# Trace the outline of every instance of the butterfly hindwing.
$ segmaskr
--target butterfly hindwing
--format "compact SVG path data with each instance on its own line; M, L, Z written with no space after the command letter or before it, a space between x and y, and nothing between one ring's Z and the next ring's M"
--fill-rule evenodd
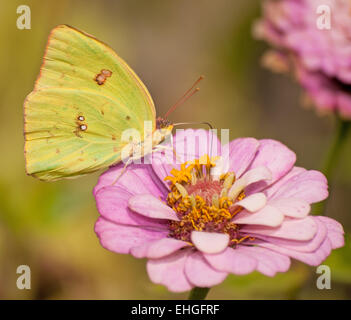
M53 180L66 177L74 177L94 171L120 161L121 147L121 135L124 130L132 127L138 130L142 136L145 119L151 121L155 128L155 109L151 98L147 90L140 80L121 58L116 55L112 49L94 38L68 26L58 26L51 32L43 64L33 92L25 100L25 152L27 172L43 180Z
M26 145L27 171L44 180L53 180L63 177L71 177L84 174L107 166L120 160L121 140L119 128L126 128L129 124L127 118L129 113L127 109L108 97L91 92L74 89L52 87L35 91L29 95L26 105L26 121L25 126L27 138ZM105 117L115 120L106 122ZM142 130L141 126L135 129Z

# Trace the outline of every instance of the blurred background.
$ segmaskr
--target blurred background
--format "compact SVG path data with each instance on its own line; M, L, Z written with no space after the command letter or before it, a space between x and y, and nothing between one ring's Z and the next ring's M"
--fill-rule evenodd
M200 92L171 115L172 121L210 121L215 128L230 128L231 138L246 136L278 139L297 153L297 164L310 169L319 169L331 139L335 124L333 118L317 116L314 110L301 107L301 90L290 77L273 74L261 67L260 59L267 45L252 38L252 23L261 15L260 1L256 0L207 0L149 1L125 0L116 1L66 0L54 1L0 0L0 37L2 45L0 52L0 151L0 299L184 299L188 294L170 294L164 287L152 284L146 275L145 260L139 260L127 255L117 255L102 248L92 228L98 215L92 193L100 172L75 180L50 183L41 182L25 174L23 151L23 100L32 89L40 67L49 31L58 24L68 24L94 35L111 46L139 75L153 96L158 114L162 115L191 85L201 74L205 75ZM318 290L315 283L318 276L313 268L294 262L290 271L272 279L256 273L246 276L229 276L225 282L210 291L208 299L351 299L351 248L343 248L333 252L325 263L332 268L332 290ZM350 194L351 190L351 141L350 137L331 184L332 191L327 207L327 214L343 223L346 232L351 232ZM32 273L32 290L18 290L16 268L22 264L30 266ZM31 8L31 30L20 30L16 28L17 7L24 4Z

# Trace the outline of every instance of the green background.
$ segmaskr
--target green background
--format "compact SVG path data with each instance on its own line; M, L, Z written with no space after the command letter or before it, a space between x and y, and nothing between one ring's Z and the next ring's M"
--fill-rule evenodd
M273 74L261 67L260 58L267 47L264 43L254 40L251 35L252 24L260 14L260 1L235 0L119 1L66 1L20 1L0 0L0 37L1 41L0 60L0 241L0 299L148 299L185 298L187 294L170 294L164 287L152 284L147 277L144 260L139 260L127 255L117 255L102 248L92 228L98 215L91 191L101 172L75 180L45 183L25 175L23 152L23 100L32 89L38 73L49 31L58 24L68 24L94 35L111 46L138 74L149 89L155 102L158 115L163 115L166 111L201 74L205 75L200 92L171 115L171 121L209 121L216 128L230 128L231 138L247 136L278 139L297 153L297 165L318 170L328 147L335 124L332 117L316 115L313 109L301 108L302 93L297 84L289 77ZM346 247L335 251L325 263L330 266L332 274L332 290L318 290L315 283L318 276L313 269L295 261L290 271L272 279L256 273L246 276L229 276L225 282L211 290L208 297L215 299L306 299L345 299L351 297L351 249ZM331 194L327 208L327 214L343 223L346 231L351 232L350 194L351 190L351 142L349 138L341 160L334 175ZM18 290L16 286L16 268L21 264L30 265L32 273L32 290ZM31 9L31 30L20 30L16 28L17 6L27 4Z

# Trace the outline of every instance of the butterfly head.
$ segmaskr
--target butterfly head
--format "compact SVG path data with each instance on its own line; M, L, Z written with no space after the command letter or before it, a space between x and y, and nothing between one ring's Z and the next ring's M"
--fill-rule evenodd
M156 128L159 129L164 129L171 126L173 127L172 124L168 119L163 119L165 118L158 117L156 120Z
M173 126L173 125L169 120L159 117L156 120L156 129L153 134L153 144L154 146L157 145L165 140L166 140L166 138L172 134Z

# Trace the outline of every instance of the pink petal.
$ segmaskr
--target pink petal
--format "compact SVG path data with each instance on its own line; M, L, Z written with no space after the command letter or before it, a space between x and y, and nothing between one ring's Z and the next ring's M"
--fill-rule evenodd
M157 284L161 284L166 286L170 291L175 292L181 292L190 290L193 287L187 278L184 271L186 259L190 252L189 250L180 250L172 254L167 256L159 259L152 259L148 260L147 265L147 271L151 281Z
M332 249L336 249L344 246L345 244L344 235L344 231L342 225L333 219L332 219L328 217L321 216L315 217L320 221L326 226L328 234L328 237L331 243L332 247Z
M254 157L259 146L259 142L253 138L239 138L230 142L229 147L229 171L234 172L238 179L243 174L254 158Z
M342 225L337 221L331 218L324 216L318 216L317 218L323 222L326 227L327 227L328 231L333 231L338 232L344 234L344 230Z
M267 205L260 210L256 212L252 213L245 211L243 211L233 218L233 222L237 224L258 225L274 227L281 225L284 219L284 215L280 211L274 207L269 205Z
M280 226L275 228L262 226L252 225L245 226L240 230L251 235L257 234L258 235L264 235L286 239L297 240L305 241L313 238L317 232L317 225L313 218L308 216L308 217L301 219L288 219L286 218Z
M124 163L122 162L117 165L110 168L101 175L98 182L93 191L94 195L102 188L106 186L117 186L133 194L137 194L150 193L157 197L162 197L166 195L166 190L164 186L156 177L152 170L150 165L144 164L131 164L125 168L125 170L121 176L121 173L124 167Z
M170 175L170 171L174 168L177 170L180 170L180 165L181 161L178 162L180 163L176 163L176 160L172 160L171 164L166 161L165 159L172 159L173 155L169 150L166 150L154 153L153 152L152 159L152 166L153 170L159 179L169 191L170 181L166 181L165 178Z
M284 214L284 216L287 216L295 218L303 218L307 216L310 211L311 207L310 207L309 203L304 200L291 198L278 198L269 201L269 205L270 205L276 208Z
M162 182L163 181L167 187L169 186L168 182L164 181L165 177L170 175L170 171L174 168L179 169L181 163L198 159L202 156L207 154L208 155L212 154L212 156L220 155L221 144L216 135L211 131L200 129L185 129L187 130L177 129L173 139L173 146L167 145L175 150L168 150L163 152L158 152L153 154L152 168ZM177 157L174 157L174 151L176 152ZM211 149L212 144L212 151Z
M145 229L137 227L117 224L100 217L97 221L95 225L95 230L100 240L101 245L105 248L111 251L125 254L130 253L131 248L142 245L146 242L166 237L169 231L163 231L151 229Z
M256 237L267 242L289 249L302 252L311 252L317 250L323 242L327 236L327 229L323 223L319 221L315 216L313 218L317 225L318 229L317 233L312 239L307 241L295 240L284 239L260 235Z
M128 202L129 208L138 213L149 218L166 219L170 220L179 221L179 219L174 211L160 200L149 194L139 194L141 195L136 195L130 198Z
M238 275L242 275L247 274L255 270L257 263L257 259L245 253L246 248L238 247L235 249L229 247L224 251L217 254L205 254L204 256L208 263L214 268L218 270Z
M255 212L261 209L265 206L267 201L266 196L262 193L255 193L257 194L253 194L246 197L242 200L235 203L235 205L241 206L242 207L251 212Z
M331 243L332 249L337 249L342 247L346 244L345 243L344 235L338 232L332 231L328 231L328 239L329 239Z
M178 240L171 238L161 238L163 239L148 242L138 247L132 248L131 253L134 257L139 258L143 258L158 259L173 253L184 247L189 246L189 244L183 241Z
M317 171L312 170L308 171L301 172L301 173L290 178L286 183L282 185L272 198L272 199L283 198L291 198L303 200L309 203L313 203L321 201L327 198L328 194L328 188L327 181L324 175Z
M216 134L216 130L212 131L201 129L177 129L174 139L175 143L178 148L176 148L177 153L185 154L184 161L190 161L203 156L203 155L216 156L221 155L221 143Z
M281 143L277 141L268 139L264 139L259 141L260 145L257 153L254 159L249 168L250 169L263 166L268 168L272 173L272 179L269 184L271 184L278 180L283 176L290 171L294 164L296 160L296 156L294 152Z
M289 270L290 266L290 261L289 257L261 247L253 246L244 246L245 254L251 257L256 259L257 263L256 270L267 276L273 277L277 272L285 272Z
M264 190L265 193L268 198L272 198L276 192L280 190L283 185L292 178L298 175L303 172L306 172L306 169L299 167L293 167L289 172L280 179L273 184L269 186L268 187L268 188Z
M249 170L243 174L241 178L235 181L235 183L243 182L245 186L247 186L256 182L263 180L271 180L272 178L272 174L270 170L266 167L262 166L260 166Z
M228 194L229 197L236 198L242 190L246 189L246 187L262 180L266 181L271 179L271 172L265 167L259 167L252 169L243 174L242 177L235 181L233 185L229 191Z
M194 286L201 287L211 287L220 283L226 278L227 272L218 271L212 268L206 261L203 256L200 252L195 252L190 254L187 259L185 265L185 272L188 279Z
M271 243L263 243L259 245L266 248L267 248L301 261L305 263L313 266L317 266L321 264L331 252L332 249L330 241L327 237L321 245L318 249L312 252L302 252L289 249L275 245Z
M128 208L128 201L133 195L120 187L114 186L110 186L101 188L95 195L97 207L100 214L106 219L120 224L124 224L138 226L153 226L161 228L165 228L168 226L162 224L158 221L154 219L147 218L135 213Z
M199 251L206 253L217 253L222 251L227 247L229 242L229 238L228 234L220 233L209 232L197 231L192 231L191 236L191 240L192 242Z

